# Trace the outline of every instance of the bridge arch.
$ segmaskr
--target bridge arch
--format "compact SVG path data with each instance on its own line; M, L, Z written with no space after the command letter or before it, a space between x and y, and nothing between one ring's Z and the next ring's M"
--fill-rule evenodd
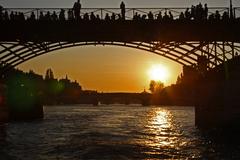
M106 41L92 42L40 42L42 43L34 42L25 42L17 41L15 42L0 42L0 60L2 68L2 71L5 71L12 67L15 67L29 60L44 54L58 50L74 47L81 46L86 46L93 45L91 46L106 45L119 46L132 48L150 52L164 57L176 62L182 65L192 65L197 64L198 56L205 55L208 59L208 63L210 68L215 66L234 56L233 48L240 51L240 46L233 43L227 42L172 42L110 42ZM231 49L230 51L226 51L227 49Z

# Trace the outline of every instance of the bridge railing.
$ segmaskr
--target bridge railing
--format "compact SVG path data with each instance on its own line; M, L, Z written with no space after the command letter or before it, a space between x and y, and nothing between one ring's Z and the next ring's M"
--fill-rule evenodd
M159 14L160 12L163 17L166 12L169 17L169 15L170 11L174 19L178 19L181 13L183 13L184 14L187 9L188 8L126 8L126 20L133 20L134 15L137 14L141 17L145 15L146 19L148 19L148 13L151 12L156 20ZM15 14L23 13L25 19L31 18L30 17L33 12L37 20L38 19L39 19L41 13L45 15L48 13L51 15L55 12L58 17L62 9L63 10L65 11L64 14L67 20L69 18L68 14L69 10L72 10L72 8L5 8L4 7L3 12L7 11L9 18L12 11ZM116 17L117 20L121 14L121 10L118 8L82 8L80 14L82 18L86 13L90 18L90 14L92 13L96 16L98 15L101 20L104 20L107 13L110 17L114 13ZM212 8L208 8L208 16L209 16L216 13L217 10L221 16L222 16L224 12L227 12L229 16L229 8L225 7L214 7ZM237 17L240 17L240 7L238 8L234 8L234 11ZM191 12L191 8L189 8L189 12Z

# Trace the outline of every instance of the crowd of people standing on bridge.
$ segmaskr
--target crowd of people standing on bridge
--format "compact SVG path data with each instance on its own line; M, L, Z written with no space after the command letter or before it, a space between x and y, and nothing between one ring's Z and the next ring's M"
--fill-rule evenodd
M99 14L95 15L92 11L89 15L89 13L86 13L82 15L81 14L82 4L81 6L80 0L76 0L78 1L74 3L73 8L72 8L67 11L67 18L66 15L65 10L63 9L61 9L58 15L56 11L53 11L51 14L49 10L45 15L43 11L40 11L39 16L38 14L37 16L35 12L31 12L31 14L29 17L25 17L23 12L10 12L10 13L1 6L0 7L0 20L4 20L19 21L23 21L27 20L32 21L37 20L56 21L75 20L75 21L86 20L93 20L91 21L97 20L101 20L102 18ZM121 14L117 14L113 13L110 16L107 12L104 19L105 20L115 20L120 19L125 20L125 17L126 11L124 2L121 2L120 6L121 12Z
M122 20L126 20L126 8L124 2L121 2L120 7L121 12L118 14L112 12L111 15L108 13L103 17L98 14L95 15L94 12L81 14L82 6L80 2L80 0L76 0L78 1L74 3L73 8L69 9L66 14L64 9L61 9L59 13L55 12L54 10L51 14L49 10L45 14L41 11L36 16L36 13L32 12L30 16L26 18L22 12L10 12L10 15L1 5L0 8L0 20L14 20L23 21L28 20L33 21L37 20L56 21L63 21L67 20L74 21L98 21L102 20L109 21ZM227 11L226 11L221 15L219 11L217 9L215 13L209 15L209 10L207 4L203 6L200 2L199 4L186 9L185 12L181 12L179 16L174 16L171 11L165 11L163 16L161 10L160 12L156 14L151 11L147 14L142 14L142 15L137 12L136 11L131 19L135 21L150 20L162 21L185 20L199 21L208 20L226 20L230 19L230 17ZM67 18L66 16L67 13Z
M184 14L182 11L179 17L180 20L186 19L189 20L194 20L198 21L207 20L226 20L230 18L229 15L227 11L224 11L223 15L220 15L219 11L217 9L216 12L209 15L209 10L207 4L204 4L204 8L203 6L200 2L197 6L192 5L191 9L187 8Z
M204 8L203 6L200 2L199 4L195 6L193 4L191 8L188 8L184 11L186 12L181 12L179 16L174 18L174 17L171 11L167 12L166 10L164 13L164 15L163 16L161 11L156 15L154 15L151 11L146 15L141 15L136 12L133 18L133 20L147 20L145 19L152 20L164 21L181 20L192 20L196 21L211 20L227 20L230 18L228 12L226 11L222 14L224 15L220 15L220 13L217 9L216 12L209 15L209 10L207 4L204 4Z

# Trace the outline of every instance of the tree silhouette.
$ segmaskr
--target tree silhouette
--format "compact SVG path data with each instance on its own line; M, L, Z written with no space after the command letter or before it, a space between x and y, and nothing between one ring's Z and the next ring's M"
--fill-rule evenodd
M164 83L160 82L162 81L157 81L151 80L149 87L149 90L153 93L160 93L160 92L164 87Z

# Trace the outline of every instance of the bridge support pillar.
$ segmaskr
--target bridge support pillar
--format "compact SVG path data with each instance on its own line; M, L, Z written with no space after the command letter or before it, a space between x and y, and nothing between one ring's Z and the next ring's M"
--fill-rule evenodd
M9 114L8 109L4 106L1 105L0 108L0 124L3 123L10 121L9 120Z
M240 56L238 59L234 59L229 62L224 63L220 68L210 72L206 74L204 78L201 79L198 83L196 104L195 115L195 122L196 126L202 129L214 129L212 128L228 130L240 131L240 100L239 102L240 97L239 93L240 89L240 83L239 85L240 75L240 66L238 65L240 61ZM229 71L224 70L225 65L228 65Z
M1 83L0 84L0 124L3 123L8 122L9 118L9 111L6 104L6 86Z
M16 89L11 91L7 86L0 82L0 123L4 123L10 121L16 121L29 120L42 119L44 115L43 109L43 105L40 102L38 97L37 96L33 98L32 99L33 95L28 93L28 92L23 90L19 92L18 93L18 88L14 88Z

